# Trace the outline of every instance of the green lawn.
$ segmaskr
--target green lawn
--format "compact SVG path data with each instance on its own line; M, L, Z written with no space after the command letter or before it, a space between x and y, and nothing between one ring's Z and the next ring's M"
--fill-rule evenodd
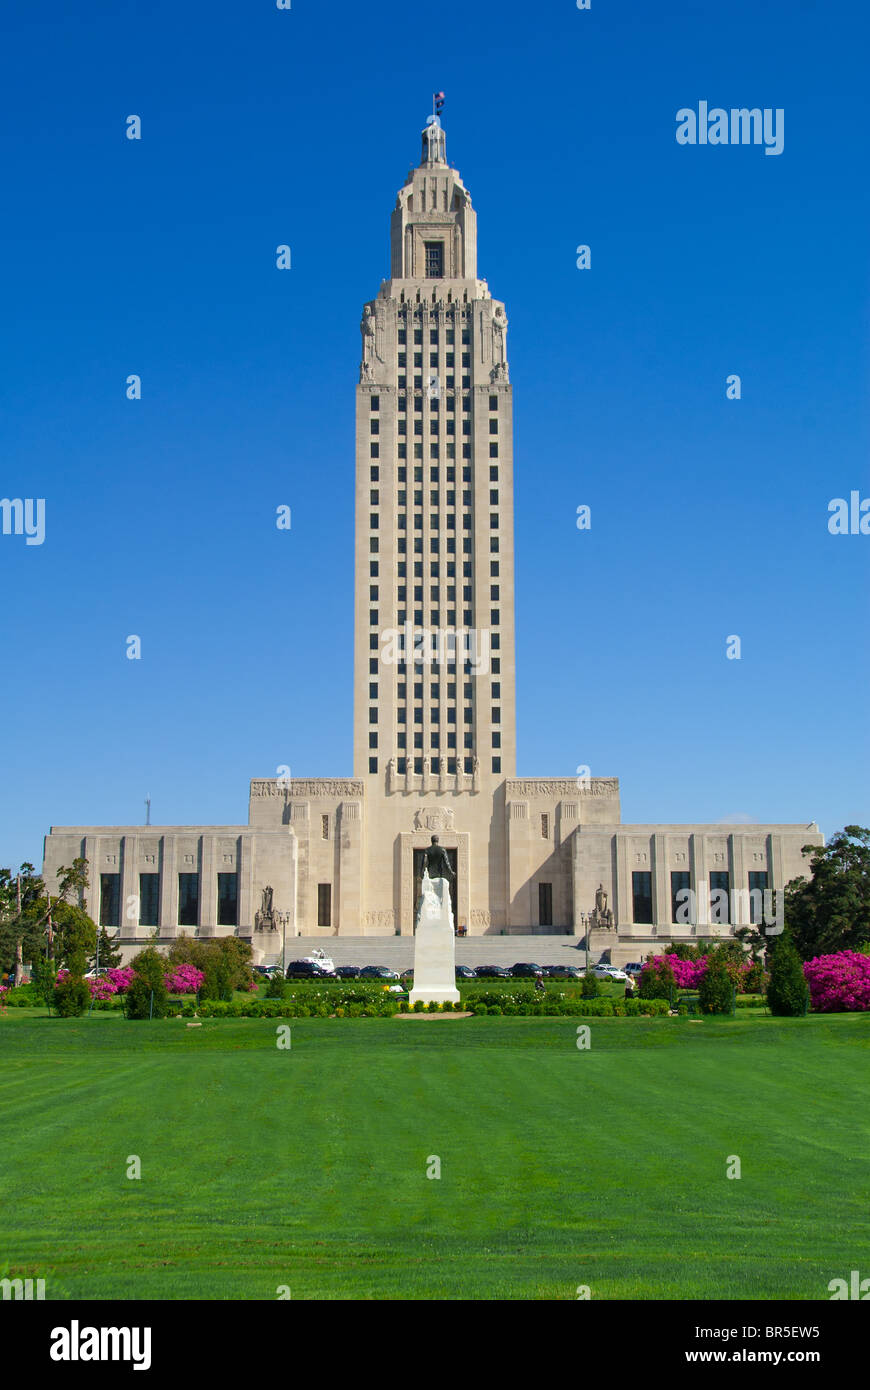
M590 1285L593 1298L828 1298L828 1281L870 1268L870 1016L682 1020L590 1019L592 1049L576 1049L577 1019L495 1017L464 1020L302 1020L292 1024L292 1050L277 1049L275 1020L135 1023L108 1012L72 1022L11 1010L0 1022L0 1274L47 1279L47 1298L274 1299L279 1285L289 1285L293 1298L575 1298L578 1284ZM125 1177L129 1154L142 1158L142 1180ZM743 1177L726 1179L727 1156L739 1155ZM425 1177L430 1154L441 1158L441 1180Z

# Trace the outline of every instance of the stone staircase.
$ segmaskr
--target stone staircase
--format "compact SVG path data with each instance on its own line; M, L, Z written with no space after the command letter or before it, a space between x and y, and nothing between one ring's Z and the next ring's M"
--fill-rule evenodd
M473 967L483 964L491 964L509 967L519 962L529 962L543 965L564 964L583 967L586 957L581 938L565 935L542 934L528 935L491 935L456 938L456 963ZM317 946L337 965L383 965L399 972L414 967L414 940L413 936L305 937L287 938L287 961L304 958ZM590 951L590 962L596 963L602 953ZM263 959L264 964L274 963L268 956Z

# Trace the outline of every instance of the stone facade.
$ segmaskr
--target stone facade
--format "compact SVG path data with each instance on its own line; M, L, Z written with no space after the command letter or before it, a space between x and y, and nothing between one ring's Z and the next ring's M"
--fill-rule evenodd
M422 159L400 190L391 223L391 278L362 310L362 357L356 395L356 536L354 706L354 776L346 779L254 779L251 784L247 827L54 827L45 840L44 874L54 888L59 867L84 854L92 872L86 907L94 919L116 926L127 957L157 930L164 944L185 929L206 936L236 932L252 942L257 959L267 962L304 953L286 944L291 937L413 935L418 860L434 832L456 861L456 921L468 934L558 932L589 939L590 947L617 962L641 957L656 942L727 931L750 920L749 886L777 888L804 871L803 844L824 842L816 825L622 825L617 778L517 778L515 724L512 394L507 357L505 308L477 276L476 214L459 174L446 163L444 132L433 119L423 132ZM697 894L697 921L684 923L675 912L675 891L680 884ZM710 923L707 904L712 884L734 895L724 921Z

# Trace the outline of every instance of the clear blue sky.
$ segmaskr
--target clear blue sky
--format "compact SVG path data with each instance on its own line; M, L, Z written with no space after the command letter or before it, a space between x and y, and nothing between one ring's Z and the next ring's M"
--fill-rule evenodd
M294 0L288 13L266 0L74 0L66 7L6 0L0 36L3 196L0 496L46 498L46 543L0 536L3 644L0 863L38 862L49 824L140 822L149 791L155 823L245 823L250 776L351 773L352 739L353 417L361 308L388 272L388 219L437 87L447 92L448 159L460 169L479 215L479 271L507 307L515 419L519 773L619 775L625 821L817 820L825 832L868 819L868 537L828 534L828 500L869 489L867 6L835 0L738 0L730 5L606 0L521 3ZM699 103L785 109L785 149L677 145L675 112ZM725 400L725 376L742 375L743 400ZM143 400L125 400L127 374L142 375ZM275 247L291 244L293 270L275 269ZM592 245L592 270L575 269L577 244ZM128 114L142 116L142 141L124 138ZM278 504L292 506L292 531L274 528ZM127 634L142 637L142 661L125 659ZM592 531L576 530L576 507L592 505ZM742 637L742 660L725 660L728 635Z

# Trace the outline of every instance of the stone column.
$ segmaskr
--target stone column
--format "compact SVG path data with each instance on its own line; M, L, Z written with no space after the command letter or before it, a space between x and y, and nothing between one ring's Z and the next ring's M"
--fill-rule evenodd
M240 935L249 935L253 932L254 918L253 889L253 865L252 842L250 835L240 835L237 844L237 863L239 902L238 909L238 931Z
M616 832L616 902L614 906L614 918L619 927L629 928L633 922L633 907L631 869L629 858L627 839L624 834Z
M200 838L200 874L199 919L200 929L207 935L217 935L217 895L216 836L203 834Z
M653 902L654 920L660 932L664 931L668 936L672 934L667 845L667 835L663 832L656 832L652 837L651 847L652 853L653 893Z
M334 926L341 935L360 935L361 930L362 821L359 802L344 802L339 806L336 821L336 831L339 843L338 872Z
M122 861L122 872L119 916L120 932L122 936L136 935L140 916L139 908L138 851L139 836L135 834L123 836L121 841ZM128 916L128 905L133 909ZM134 903L129 904L131 897Z
M160 936L177 937L178 919L178 892L177 851L175 835L170 834L161 836L161 845L159 922Z
M95 835L85 836L83 854L88 862L88 870L89 886L84 895L85 911L99 927L100 899L100 876L102 869L100 862L100 837Z
M693 833L690 837L690 860L692 877L691 885L695 894L697 935L704 936L709 925L709 882L705 838L703 834Z
M749 925L748 877L745 862L745 836L732 833L728 836L729 859L729 878L731 889L731 903L732 909L730 917L732 927Z

